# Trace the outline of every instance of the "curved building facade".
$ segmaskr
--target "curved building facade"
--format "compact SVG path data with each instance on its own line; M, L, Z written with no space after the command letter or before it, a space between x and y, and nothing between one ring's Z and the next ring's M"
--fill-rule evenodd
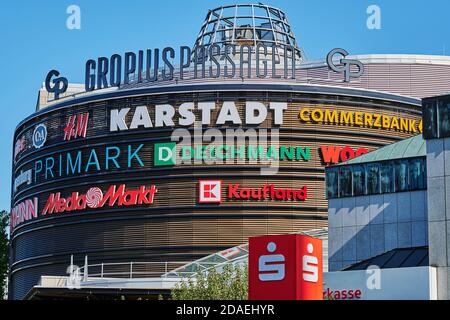
M96 66L96 74L85 75L101 85L92 92L90 86L70 85L67 91L74 95L49 102L51 95L41 90L37 111L18 125L15 132L12 179L10 275L9 294L12 299L23 299L42 276L64 276L71 261L80 266L87 255L90 263L192 261L212 253L248 242L248 236L293 233L327 226L327 202L325 194L325 166L343 161L422 132L421 105L420 97L428 91L404 83L396 90L395 80L379 83L386 79L398 79L394 69L384 77L377 71L380 65L365 68L371 73L344 83L342 74L335 74L323 65L306 61L284 13L278 9L259 4L222 7L209 12L194 46L194 65L183 69L182 64L172 69L172 77L155 67L156 81L140 81L149 76L140 72L144 60L141 51L133 56L139 71L127 72L124 83L106 88L101 87L106 80L98 68L105 58L88 61L86 71ZM204 64L198 60L198 47L215 45L204 59L212 59L217 52L217 72L233 59L219 58L228 45L237 46L235 61L236 71L231 77L219 72L219 77L196 76L198 66ZM423 79L415 74L408 78L428 88L444 90L449 81L427 85L428 70ZM164 272L145 263L145 272ZM255 59L260 50L265 51L265 63ZM121 57L113 54L109 62L119 62ZM124 61L132 56L126 52Z
M17 127L14 141L22 141L23 147L16 155L13 173L14 180L11 222L12 247L11 288L12 297L21 299L42 275L65 274L71 255L80 261L87 254L90 263L139 261L186 261L245 242L249 236L287 233L321 227L327 225L327 210L324 187L324 165L350 157L360 150L371 150L409 136L420 130L420 109L418 100L374 92L326 87L255 83L251 84L211 84L122 90L61 102L31 116ZM267 111L266 118L250 118L255 106ZM224 141L214 145L208 141L222 134ZM187 124L191 116L203 125ZM168 151L176 150L178 157L170 157ZM175 136L184 138L177 144L172 141ZM234 142L226 141L234 131Z

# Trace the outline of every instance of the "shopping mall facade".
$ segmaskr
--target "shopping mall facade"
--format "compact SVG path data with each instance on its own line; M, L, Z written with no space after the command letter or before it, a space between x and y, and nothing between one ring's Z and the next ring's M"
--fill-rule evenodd
M422 132L422 98L450 91L450 56L368 55L348 56L351 66L339 60L339 54L326 61L306 61L284 12L276 8L259 4L222 7L209 11L193 48L148 50L87 60L85 85L70 84L58 99L44 88L40 90L36 112L18 124L15 132L12 180L10 272L9 295L11 299L24 299L44 276L64 276L71 261L82 266L86 260L95 265L118 263L116 272L129 272L129 263L135 263L136 274L163 273L180 261L192 261L247 242L250 236L301 232L326 227L328 218L324 168L416 135ZM180 64L169 63L176 56Z

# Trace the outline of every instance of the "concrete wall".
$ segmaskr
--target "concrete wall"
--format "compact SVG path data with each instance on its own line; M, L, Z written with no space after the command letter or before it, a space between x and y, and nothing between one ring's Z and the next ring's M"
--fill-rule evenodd
M370 258L396 248L403 248L419 246L424 246L428 244L427 215L427 191L421 191L405 192L335 199L330 199L328 215L329 219L329 271L336 271L362 260Z
M429 254L430 266L436 266L437 268L438 299L450 299L450 282L449 278L450 274L450 137L443 139L437 139L427 140L427 168L428 200L429 206L428 210L429 246Z

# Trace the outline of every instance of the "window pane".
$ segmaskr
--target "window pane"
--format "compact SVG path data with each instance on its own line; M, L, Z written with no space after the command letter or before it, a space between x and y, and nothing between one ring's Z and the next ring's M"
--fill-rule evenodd
M254 12L255 16L260 16L267 17L268 15L266 8L264 7L255 6L254 8Z
M270 21L269 19L255 18L255 27L260 28L264 28L271 29Z
M438 133L440 138L449 137L450 135L450 103L447 103L447 101L443 100L439 101L438 102L438 112L439 124Z
M353 195L355 196L362 195L366 194L365 173L364 167L362 166L354 166L353 169Z
M235 32L235 39L239 40L241 39L248 40L252 40L253 38L253 29L249 28L245 28L243 29L236 29Z
M258 39L265 40L273 41L274 39L273 32L271 30L257 29L256 30L256 31Z
M368 174L367 181L367 193L370 194L379 194L380 192L380 171L379 164L369 164L367 167L367 176Z
M394 191L393 184L393 167L390 163L386 163L381 165L380 171L381 181L381 193L390 193Z
M253 19L251 18L237 18L236 21L236 27L252 27L253 25Z
M236 8L234 7L226 7L228 8L224 8L222 14L222 18L227 17L234 17L236 12Z
M328 199L337 198L338 196L338 171L334 169L332 169L326 171L326 179L327 197Z
M408 189L408 162L405 160L401 161L397 161L395 165L395 190L396 192L407 191Z
M423 120L424 118L423 127L423 132L424 138L438 138L437 131L436 109L436 103L437 102L433 101L423 105Z
M410 160L409 165L409 184L410 190L419 190L424 189L424 175L423 160L421 159L413 159L415 160Z
M352 195L352 173L350 167L341 167L339 173L339 195L343 197Z
M238 6L238 10L237 15L240 16L251 16L253 15L252 8L251 6Z

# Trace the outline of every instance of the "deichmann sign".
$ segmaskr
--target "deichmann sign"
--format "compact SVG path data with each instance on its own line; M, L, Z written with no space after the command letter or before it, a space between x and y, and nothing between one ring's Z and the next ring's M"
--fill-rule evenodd
M95 187L91 188L84 194L79 194L78 192L74 192L67 198L62 198L60 192L50 194L42 212L42 215L57 213L70 212L74 211L85 210L89 208L94 209L102 208L106 206L112 207L119 206L152 205L154 201L154 197L157 191L156 186L152 185L148 188L145 186L141 186L137 189L127 190L125 184L117 186L113 185L109 187L104 195L100 188Z
M325 110L317 108L316 109L302 108L299 112L299 117L300 121L310 123L326 123L336 125L351 125L374 128L380 128L388 130L404 131L410 133L422 133L422 121L393 116L389 116L376 113L357 112L337 110Z
M174 165L178 164L177 157L180 162L190 163L194 160L206 161L211 160L218 161L231 159L254 160L271 160L304 161L310 161L311 154L309 147L304 147L261 145L236 146L232 145L208 145L195 147L187 146L179 146L174 142L162 143L155 144L154 153L154 166L161 166Z

